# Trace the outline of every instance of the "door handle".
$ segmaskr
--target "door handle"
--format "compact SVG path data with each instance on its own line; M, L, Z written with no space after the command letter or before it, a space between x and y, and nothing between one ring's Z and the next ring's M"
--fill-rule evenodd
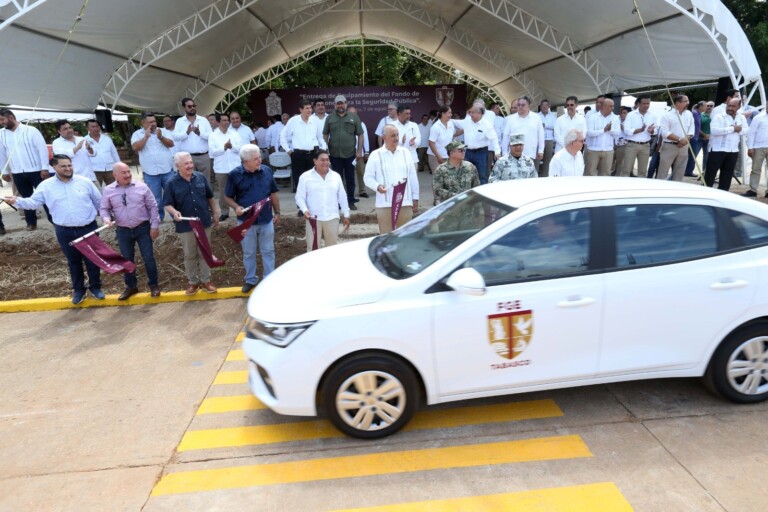
M593 304L595 301L595 299L590 297L575 296L569 297L565 300L557 303L557 306L561 308L573 308L587 306Z
M748 282L744 280L732 279L728 278L712 284L711 283L710 288L714 290L723 290L741 288L748 286Z

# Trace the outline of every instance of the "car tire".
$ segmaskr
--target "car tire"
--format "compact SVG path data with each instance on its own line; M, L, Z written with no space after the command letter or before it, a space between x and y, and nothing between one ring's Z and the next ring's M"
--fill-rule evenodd
M721 343L711 360L704 378L705 382L709 388L725 398L737 403L755 403L768 400L768 324L757 324L733 333Z
M335 427L349 436L362 439L377 439L393 434L405 426L413 416L417 400L417 389L416 378L412 369L397 359L383 355L357 357L345 361L332 370L325 382L322 392L323 401L326 414Z

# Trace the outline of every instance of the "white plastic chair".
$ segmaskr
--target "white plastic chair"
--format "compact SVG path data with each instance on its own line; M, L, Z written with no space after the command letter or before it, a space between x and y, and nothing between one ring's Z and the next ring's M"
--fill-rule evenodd
M276 152L269 155L269 164L273 171L275 179L291 179L291 157L285 152Z

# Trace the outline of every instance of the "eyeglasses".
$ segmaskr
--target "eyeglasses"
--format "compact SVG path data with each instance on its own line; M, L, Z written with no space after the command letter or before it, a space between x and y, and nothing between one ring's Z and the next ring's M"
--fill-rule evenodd
M187 108L196 108L196 104L188 104L184 107Z

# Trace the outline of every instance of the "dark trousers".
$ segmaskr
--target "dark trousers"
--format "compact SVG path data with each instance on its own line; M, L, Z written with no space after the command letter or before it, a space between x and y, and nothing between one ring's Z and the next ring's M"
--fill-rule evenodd
M16 173L13 174L13 180L21 197L26 198L32 195L34 191L42 181L41 173L39 172ZM25 219L27 226L37 226L37 219L35 210L24 210ZM43 206L50 222L53 223L50 215L47 206Z
M464 155L464 160L471 162L477 167L477 174L480 178L480 184L485 185L488 181L488 148L472 149L467 148L467 152Z
M713 187L719 169L720 173L718 189L727 191L729 190L734 171L739 154L738 152L730 152L712 151L709 153L705 177L706 186Z
M349 207L354 205L355 181L355 166L352 164L356 157L352 156L347 158L331 157L331 169L339 173L344 180Z
M294 194L296 192L300 176L304 172L313 168L314 164L312 156L314 151L295 150L291 153L292 183L292 190Z
M651 179L654 178L658 170L660 159L660 151L653 151L651 155L649 166L647 172L647 178ZM640 170L638 170L638 176L640 176Z
M695 167L696 162L696 158L703 147L707 141L696 138L697 139L691 139L690 143L690 147L693 152L693 157L689 153L689 157L685 171L685 176L693 176L693 171Z
M85 292L86 288L84 277L83 264L84 262L88 276L88 288L92 290L101 288L100 268L86 258L75 248L69 245L70 242L96 229L97 225L94 219L89 225L78 227L68 227L55 225L56 236L61 249L67 260L73 288L76 292Z
M488 150L486 146L475 150L467 149L465 155L465 160L474 164L477 169L481 184L486 184L488 181L488 173L487 169L488 161Z
M142 259L144 263L147 274L149 287L158 285L158 272L156 263L153 252L153 242L150 235L150 221L146 221L134 228L122 227L118 226L116 232L117 239L121 255L135 263L135 245L138 244ZM126 288L137 288L138 284L137 279L136 272L124 273L124 280Z

